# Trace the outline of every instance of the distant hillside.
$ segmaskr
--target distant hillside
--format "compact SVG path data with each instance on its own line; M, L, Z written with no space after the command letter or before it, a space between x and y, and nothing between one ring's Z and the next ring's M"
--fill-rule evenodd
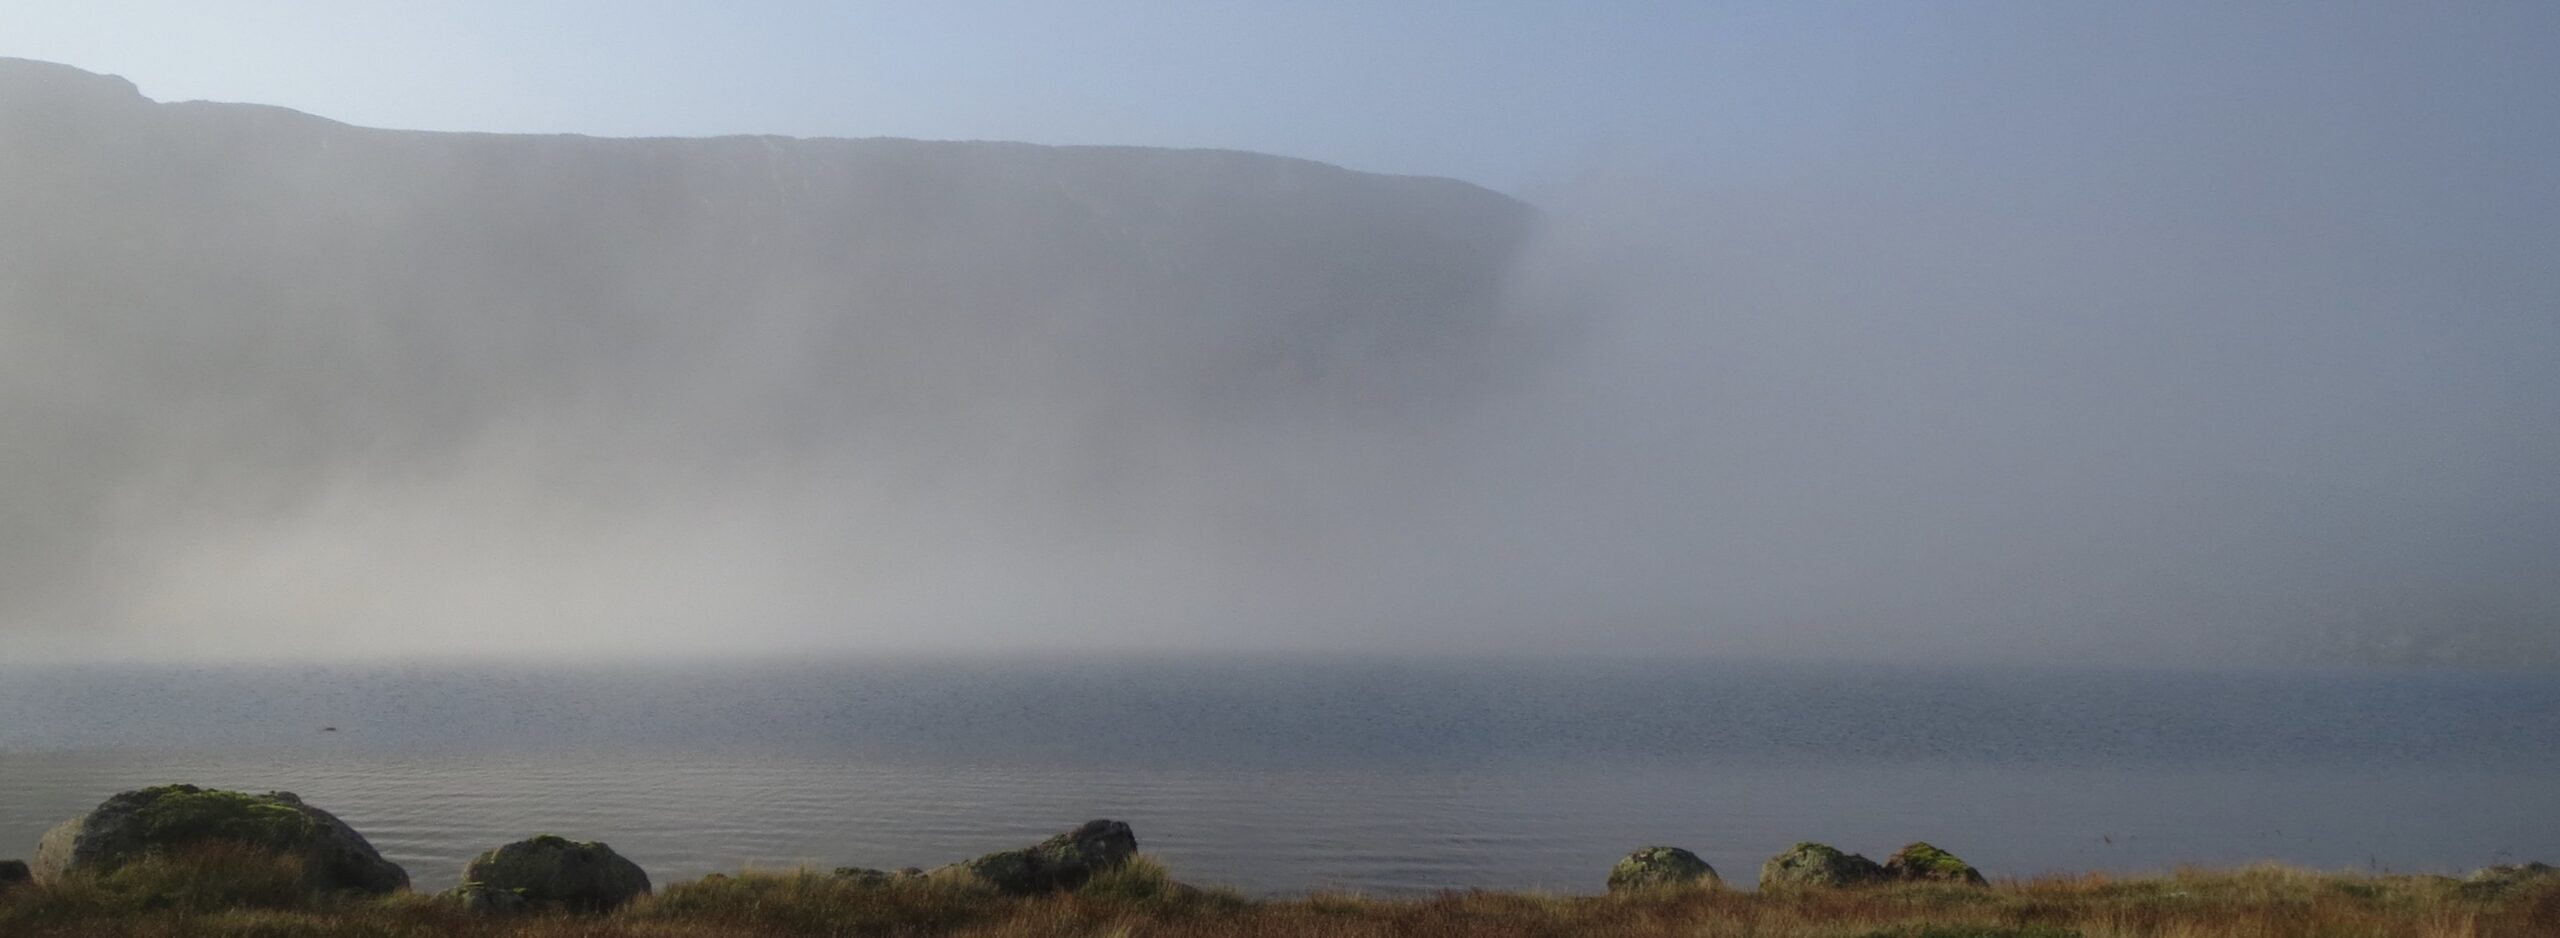
M617 139L368 130L262 105L152 104L122 80L43 63L0 59L0 300L19 318L72 307L128 321L179 310L200 328L355 322L455 358L439 368L541 360L551 382L567 381L597 343L623 354L693 355L725 325L787 309L817 319L795 350L838 366L884 365L879 330L898 327L901 342L1002 339L1051 352L1143 343L1179 359L1131 362L1215 403L1242 405L1313 378L1394 385L1484 338L1505 271L1528 235L1532 211L1515 200L1459 181L1364 174L1301 160L1237 152L897 140Z
M273 516L339 480L431 475L490 440L529 439L541 485L646 498L709 476L745 486L777 470L940 477L962 464L1037 464L1068 489L1117 485L1125 460L1218 447L1223 434L1316 425L1427 423L1477 398L1524 362L1505 279L1532 234L1534 211L1512 198L1454 180L1363 174L1309 161L1237 152L871 139L617 139L412 132L360 128L269 106L148 101L129 82L48 63L0 59L0 436L8 439L0 592L18 601L78 575L114 577L120 540Z

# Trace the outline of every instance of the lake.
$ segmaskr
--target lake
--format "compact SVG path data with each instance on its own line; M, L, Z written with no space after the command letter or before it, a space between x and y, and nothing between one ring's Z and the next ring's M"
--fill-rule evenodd
M50 667L0 664L0 858L29 855L42 831L119 790L165 782L294 791L359 828L423 890L450 887L472 854L539 831L607 841L664 883L743 867L930 866L1032 841L1091 817L1122 818L1183 879L1271 895L1335 889L1401 895L1469 887L1595 892L1615 859L1647 843L1686 846L1746 887L1761 861L1799 840L1821 840L1879 859L1908 840L1927 840L1957 852L1993 877L2274 861L2319 868L2453 873L2492 863L2560 857L2560 678L2527 674L2139 670L1703 661L1457 661L1240 658L1136 661L925 660L545 668L532 666Z

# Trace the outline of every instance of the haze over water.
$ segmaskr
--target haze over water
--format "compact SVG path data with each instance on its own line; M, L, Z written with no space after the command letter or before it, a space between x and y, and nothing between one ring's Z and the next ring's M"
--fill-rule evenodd
M2546 789L2560 766L2560 688L2538 677L2375 673L2188 672L1745 663L1265 660L940 662L633 669L430 668L1 672L0 843L25 843L108 792L174 778L254 789L287 788L346 817L426 888L450 883L470 855L537 829L605 840L663 879L757 867L930 866L1013 845L1095 815L1130 820L1145 847L1191 879L1267 893L1522 888L1589 893L1624 852L1655 841L1685 844L1742 885L1765 858L1804 838L1880 856L1913 839L1946 845L1994 876L2278 861L2323 868L2453 873L2552 853L2560 838Z
M0 428L9 441L0 615L13 654L71 658L681 657L896 651L1494 652L2291 663L2340 655L2509 665L2560 660L2560 316L2560 179L2549 8L2298 10L2171 4L2114 10L1989 3L1959 9L1635 4L1586 15L1521 6L1443 17L1363 5L1075 14L1002 3L906 16L666 9L593 15L631 33L607 48L562 4L489 11L560 54L385 12L218 17L178 4L44 6L12 15L11 42L68 63L7 62L0 162ZM565 79L500 94L451 64L421 70L422 89L349 81L436 47ZM844 74L871 44L944 54L876 59L896 85ZM854 139L561 137L558 133L831 134ZM1076 88L1089 108L1031 107L1008 89ZM1108 145L1072 148L887 139L896 135ZM701 36L737 36L710 81Z
M1095 816L1124 817L1183 874L1260 889L1579 888L1637 844L1682 843L1737 878L1806 837L1874 854L1936 840L1995 874L2269 860L2441 871L2560 853L2544 797L2560 736L2560 249L2560 8L1710 4L760 5L477 4L421 9L0 3L0 580L0 853L118 788L168 780L296 790L353 821L431 885L475 851L541 828L604 838L675 877L756 864L932 865Z

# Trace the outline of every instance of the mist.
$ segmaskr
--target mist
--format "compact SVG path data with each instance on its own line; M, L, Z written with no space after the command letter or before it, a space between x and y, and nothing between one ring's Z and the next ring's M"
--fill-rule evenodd
M989 653L1579 654L2293 663L2345 654L2464 662L2552 660L2560 616L2560 462L2560 188L2551 169L2458 119L2422 147L2369 131L2373 108L2310 110L2280 81L2181 108L2142 110L2143 99L1993 100L2011 123L1963 135L1907 126L1806 162L1691 166L1692 152L1605 144L1514 198L1451 180L1369 175L1302 160L1210 151L760 138L613 140L370 131L269 107L149 103L127 84L51 66L8 62L0 147L0 439L0 636L15 658L579 658ZM2107 130L2064 139L2023 132L2042 112L2117 104Z

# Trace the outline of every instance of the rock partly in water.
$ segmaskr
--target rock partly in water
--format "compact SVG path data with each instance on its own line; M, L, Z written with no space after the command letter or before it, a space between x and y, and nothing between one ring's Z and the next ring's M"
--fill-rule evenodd
M1767 861L1761 869L1760 884L1761 889L1806 887L1831 888L1855 886L1879 882L1886 878L1885 868L1861 855L1844 853L1826 844L1803 842Z
M1124 822L1098 819L1029 847L992 853L945 868L963 871L1006 894L1021 895L1076 889L1097 874L1123 865L1136 855L1137 845L1132 829Z
M465 867L462 886L457 891L467 904L475 892L505 892L520 898L525 906L591 912L607 911L652 891L646 872L602 843L573 841L547 834L501 846L474 859ZM505 901L491 897L492 910Z
M1715 888L1721 885L1720 878L1710 865L1688 850L1666 846L1649 846L1635 851L1614 866L1606 879L1609 892L1624 892L1671 888Z
M1951 853L1924 842L1914 842L1903 847L1889 858L1883 868L1888 878L1904 881L1953 883L1985 887L1987 882L1980 872Z
M31 869L24 861L8 860L0 862L0 893L5 893L16 887L32 883Z
M407 888L409 881L404 869L382 858L364 837L330 813L306 804L290 791L257 795L185 785L166 785L119 793L84 815L67 821L43 835L30 871L37 881L53 882L74 874L106 874L141 856L210 843L234 842L302 858L312 887L379 894Z

